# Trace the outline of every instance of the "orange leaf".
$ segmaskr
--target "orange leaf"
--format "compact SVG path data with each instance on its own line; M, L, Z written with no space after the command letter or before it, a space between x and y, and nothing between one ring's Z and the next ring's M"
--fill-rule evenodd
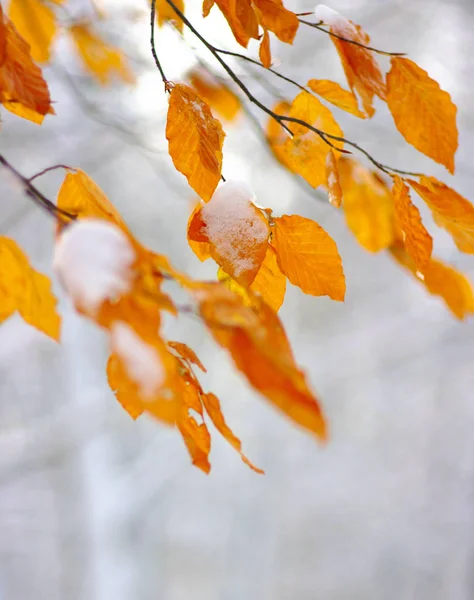
M256 467L246 458L241 449L242 447L241 441L237 438L227 424L222 413L219 400L213 393L202 394L202 401L206 410L214 425L221 434L239 453L244 463L258 473L263 474L265 472Z
M270 117L267 126L266 135L269 146L276 158L280 163L291 171L285 150L285 142L289 139L289 135L283 128L274 118ZM272 110L275 114L289 116L291 105L285 101L281 101L274 106Z
M209 203L203 206L193 217L188 229L188 237L195 242L209 242L210 253L212 257L227 273L241 284L247 287L253 281L264 259L268 243L269 227L267 219L251 200L253 196L251 191L241 182L227 181L217 189Z
M394 225L393 200L390 191L375 174L353 160L342 158L339 162L339 175L344 198L343 207L348 227L353 232L361 246L371 252L377 252L390 246L394 239Z
M400 264L408 269L426 288L433 295L440 296L454 315L461 320L467 316L474 313L474 295L472 286L467 278L461 273L438 260L432 259L422 271L418 270L415 264L406 251L401 243L399 243L390 248L392 255Z
M456 115L457 109L448 93L442 90L437 82L429 77L428 73L408 58L392 57L390 71L387 76L387 102L397 128L407 141L418 150L444 166L454 174L454 157L458 144L458 134L456 122Z
M169 341L168 344L173 350L175 350L182 359L197 366L199 368L204 372L206 372L206 369L201 362L194 351L190 347L183 343L171 341Z
M251 0L215 0L215 4L218 6L228 23L237 42L244 47L247 47L248 43L251 38L258 39L258 21ZM203 5L203 17L207 16L213 4L205 1Z
M44 63L49 62L52 42L57 30L55 15L51 8L46 4L40 0L11 0L9 7L9 16L13 22L18 32L29 44L32 58L37 62Z
M187 229L187 240L190 247L194 253L202 263L211 257L210 250L210 243L201 241L196 241L190 238L189 231L190 227L194 220L194 218L197 213L200 215L200 211L202 206L202 202L198 202L194 208L188 220ZM201 220L198 230L204 225ZM195 229L195 222L193 226Z
M466 199L445 184L432 177L421 177L419 183L412 180L407 180L411 186L423 199L431 210L435 221L437 225L445 229L450 234L459 250L466 253L474 254L474 206Z
M10 20L4 15L0 5L0 102L4 104L5 108L18 115L40 124L47 113L54 113L51 106L48 87L39 68L32 60L29 46L19 34Z
M194 417L187 414L187 407L183 412L178 422L178 427L188 450L193 464L207 474L210 472L211 466L208 459L211 445L211 439L205 423L198 424Z
M209 201L220 179L222 166L222 147L225 134L219 121L213 117L209 107L193 89L183 84L175 84L171 90L166 129L166 136L169 142L169 153L177 170L185 175L189 184L202 199Z
M276 249L278 263L282 271L292 283L300 288L304 293L319 296L327 295L332 299L342 301L345 295L345 280L341 259L334 241L320 225L309 219L295 215L285 215L273 219L274 225L272 232L272 246Z
M367 118L365 114L359 110L357 99L353 92L344 89L337 83L330 80L323 80L311 79L307 82L307 86L315 93L323 98L323 99L341 109L357 117L364 119Z
M199 303L200 314L217 342L229 351L236 366L246 377L251 385L296 423L323 439L327 436L325 421L318 403L309 389L305 376L298 368L295 362L283 327L276 314L263 300L249 292L252 297L251 306L245 306L239 296L227 290L221 284L203 284L193 292Z
M86 68L90 73L102 85L108 84L114 76L129 84L134 83L134 77L128 66L122 53L119 49L113 47L108 45L94 33L87 24L70 26L69 31Z
M334 151L331 149L328 153L326 159L326 173L327 185L329 201L334 207L338 208L341 206L343 194L339 179L339 175L336 157Z
M52 293L49 278L33 269L30 265L26 256L16 242L6 237L0 236L0 323L6 319L17 310L26 322L44 333L53 339L59 342L61 320L56 309L56 299Z
M331 36L333 42L339 54L346 77L350 87L354 91L360 96L365 110L369 117L374 114L373 101L374 94L384 100L386 99L386 88L381 71L373 52L358 45L347 42ZM331 27L330 31L339 36L359 43L366 46L370 43L370 38L360 27L333 10L320 4L315 11L315 16Z
M174 10L165 0L157 0L156 5L156 15L158 24L161 28L165 23L170 22L183 34L183 23ZM185 12L184 0L173 0L178 9L183 13Z
M208 16L211 10L215 3L215 0L203 0L202 13L202 14L204 18Z
M270 44L270 39L269 34L267 29L264 29L264 35L259 47L259 57L262 64L267 68L271 67L272 62Z
M433 241L422 222L418 208L411 201L408 188L400 177L394 175L393 195L396 223L398 227L402 232L404 244L407 252L413 260L418 269L424 268L429 262L431 257Z
M318 134L299 124L288 123L295 136L286 140L284 150L287 163L290 169L304 178L314 188L326 183L326 157L330 147ZM289 115L290 117L300 119L318 129L335 136L342 137L343 133L333 116L330 110L312 95L306 92L301 92L293 101ZM342 143L338 143L341 148Z
M298 29L299 22L295 13L287 9L283 5L282 0L252 0L259 12L259 19L262 27L272 32L283 42L292 44Z
M189 82L199 95L210 107L215 112L228 121L233 121L237 116L241 109L241 102L231 89L227 86L225 82L212 77L208 72L201 68L194 68L188 75Z

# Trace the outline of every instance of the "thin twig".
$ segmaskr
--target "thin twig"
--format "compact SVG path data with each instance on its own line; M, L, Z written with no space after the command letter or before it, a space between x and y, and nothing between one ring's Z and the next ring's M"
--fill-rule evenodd
M165 85L165 90L167 85L168 81L161 65L160 61L156 52L154 35L155 31L155 26L156 4L156 0L151 0L151 4L150 33L150 42L152 55L154 59L156 65L160 73L162 80Z
M74 171L76 170L66 165L60 164L57 165L51 166L46 168L32 176L32 177L28 178L28 181L31 182L35 179L42 176L47 173L54 170L62 168L62 169Z
M303 19L299 18L299 22L323 32L333 37L345 42L361 47L365 49L381 55L392 56L397 57L406 56L406 53L401 53L384 51L364 44L355 40L349 39L335 33L330 30L324 29L323 25L323 21L316 23L312 23Z

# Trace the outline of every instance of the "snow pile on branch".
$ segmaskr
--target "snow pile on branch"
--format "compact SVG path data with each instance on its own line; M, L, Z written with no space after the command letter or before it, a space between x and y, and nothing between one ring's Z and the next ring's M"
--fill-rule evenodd
M136 258L134 249L126 236L118 227L103 220L85 219L69 225L61 236L55 247L54 269L63 286L74 302L76 306L91 315L95 315L104 301L120 297L130 289L133 276L131 267Z
M334 26L341 23L341 22L345 23L346 19L337 11L323 4L320 4L316 6L314 13L316 18L321 21L325 24L330 26Z
M130 326L122 321L116 321L111 328L111 344L112 350L121 360L127 374L130 379L135 382L138 387L140 394L144 399L153 399L165 381L165 370L158 352L154 347L144 342Z

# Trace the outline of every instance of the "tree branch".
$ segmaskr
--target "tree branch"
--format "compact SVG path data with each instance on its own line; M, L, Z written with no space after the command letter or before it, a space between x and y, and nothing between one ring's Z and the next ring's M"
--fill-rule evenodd
M154 59L156 65L160 73L161 77L166 89L168 81L162 67L156 51L154 35L155 31L155 26L156 4L156 0L151 0L151 6L150 29L150 42L152 55Z

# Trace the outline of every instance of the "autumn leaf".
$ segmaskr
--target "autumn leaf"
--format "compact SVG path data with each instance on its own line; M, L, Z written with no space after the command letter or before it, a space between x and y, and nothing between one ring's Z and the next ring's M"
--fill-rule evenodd
M323 228L312 220L296 215L286 215L273 219L272 238L271 242L277 254L278 265L290 282L297 286L305 293L317 296L326 295L335 300L344 301L345 291L345 279L342 266L342 262L335 243Z
M214 111L227 121L233 121L237 116L241 110L241 104L239 99L224 81L212 77L208 72L201 68L194 68L187 76L188 81L198 94L209 106Z
M362 247L371 252L377 252L390 246L394 240L394 219L393 200L390 191L382 182L379 177L354 160L341 158L338 165L341 186L343 191L343 208L348 226Z
M208 16L211 10L215 3L215 0L203 0L202 13L202 15L204 18Z
M52 9L46 4L40 0L11 0L8 13L18 32L29 44L32 58L36 61L42 63L48 62L50 58L51 48L52 42L57 30L55 15Z
M44 333L53 339L59 342L61 320L56 309L56 299L51 290L51 283L49 278L33 269L30 265L26 256L16 242L4 236L0 236L0 323L17 311L26 322Z
M215 0L215 4L217 5L227 21L237 42L244 47L247 47L250 39L258 39L258 21L251 0ZM213 4L205 0L203 6L203 17L207 16Z
M285 157L287 164L292 171L302 176L311 186L315 188L326 183L326 157L330 147L327 142L323 140L321 136L300 124L290 123L293 137L287 139L284 146ZM330 110L312 95L306 92L302 92L294 99L288 116L299 119L324 132L342 138L343 133L333 116ZM342 141L338 144L342 149Z
M374 113L373 102L374 95L386 100L386 88L380 68L373 52L363 47L369 45L370 39L360 26L347 19L334 10L322 5L317 5L314 16L330 26L330 31L336 35L356 42L362 46L347 42L332 36L331 39L337 49L350 88L360 96L364 109L370 118Z
M282 0L252 0L258 11L259 21L263 28L268 30L275 34L282 42L288 43L292 43L298 30L299 22L296 14L284 7Z
M263 37L259 47L259 57L262 64L267 68L271 67L272 62L270 44L270 39L269 34L267 29L264 29Z
M325 421L318 403L309 388L304 375L298 368L295 362L283 327L274 311L260 298L254 295L250 306L246 306L239 297L216 282L215 284L203 284L192 291L198 302L200 314L216 341L224 348L228 350L236 366L246 377L251 385L262 394L274 405L296 423L323 439L327 436Z
M190 247L199 260L203 262L210 258L211 258L210 250L210 246L209 242L197 241L190 238L189 231L190 227L193 222L196 213L200 212L202 206L202 202L198 202L195 206L188 220L187 229L187 240ZM200 227L205 225L201 222ZM195 227L195 224L192 226Z
M181 358L187 362L197 366L201 371L206 372L206 369L201 362L194 351L190 347L183 343L173 341L169 341L168 346L172 348Z
M419 182L412 180L407 180L410 185L421 197L426 203L432 212L435 222L449 233L457 247L460 251L474 255L474 207L469 201L445 184L437 180L433 177L426 177L422 176Z
M95 34L87 24L81 25L74 25L69 28L69 31L86 68L93 77L102 85L108 84L115 76L124 82L129 84L134 83L134 77L127 64L121 51L107 44Z
M401 178L396 175L393 177L394 185L392 191L394 202L395 220L397 228L402 232L403 240L406 250L418 269L422 269L427 266L431 257L433 241L430 235L424 226L418 208L412 203L408 188Z
M0 5L0 102L11 112L36 123L40 124L46 114L50 113L54 114L51 104L49 91L40 69L32 60L28 43L20 36L12 23L4 14Z
M457 110L448 93L442 90L437 82L429 77L428 73L411 60L399 57L392 57L390 71L387 75L387 102L397 128L407 141L418 150L444 166L454 174L454 157L458 144L458 134L456 122L456 114Z
M266 136L269 146L276 158L280 163L291 171L290 164L285 151L285 142L289 139L289 135L277 121L271 116L268 121L266 132ZM291 106L287 101L280 101L272 108L272 112L278 115L283 115L288 116L290 112Z
M181 415L178 421L178 427L187 448L193 464L207 474L210 472L211 466L208 458L211 446L211 440L209 432L205 423L198 424L195 418L187 413L187 407L183 407ZM192 388L187 388L186 394L193 393Z
M188 237L195 242L208 243L210 255L227 273L241 284L247 287L253 281L265 257L268 243L269 227L267 219L252 201L253 195L244 183L227 180L217 189L209 203L205 204L194 214L188 229Z
M326 176L329 201L334 207L338 208L341 206L343 194L340 182L336 156L332 148L328 153L326 159Z
M183 23L172 7L170 6L166 0L157 0L155 5L156 11L157 22L160 27L164 25L165 23L170 22L177 28L180 33L183 33ZM179 11L183 13L185 12L184 0L174 0L174 2Z
M222 150L224 135L220 122L212 116L209 106L200 97L193 89L183 84L175 84L171 90L166 128L166 134L169 144L169 153L177 170L185 175L189 184L203 200L208 201L211 197L221 177L222 161Z
M311 79L307 82L307 86L315 93L323 98L323 99L341 109L359 118L365 119L366 115L359 110L357 99L353 92L344 89L337 83L330 80L323 80Z
M409 270L425 287L431 294L441 297L454 315L461 320L467 316L474 313L474 295L472 286L467 278L460 272L438 260L431 259L427 266L421 270L417 269L415 264L408 254L401 242L399 242L390 248L391 253L397 262Z

